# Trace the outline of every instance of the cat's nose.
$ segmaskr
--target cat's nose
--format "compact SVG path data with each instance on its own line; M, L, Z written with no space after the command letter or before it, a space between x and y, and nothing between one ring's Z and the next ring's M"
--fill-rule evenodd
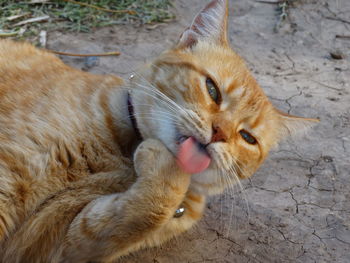
M221 128L217 125L213 125L212 128L212 134L211 143L218 142L226 142L227 138L225 134Z

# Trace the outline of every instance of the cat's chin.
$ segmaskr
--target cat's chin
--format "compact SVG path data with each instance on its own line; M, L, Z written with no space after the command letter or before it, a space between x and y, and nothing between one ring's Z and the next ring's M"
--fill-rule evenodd
M190 184L189 189L192 191L202 195L208 196L220 194L225 190L228 186L220 182L224 181L216 176L218 176L216 172L211 169L209 169L201 173L192 175L191 183Z
M190 191L201 195L208 196L218 195L222 193L225 189L225 188L218 185L209 187L206 187L192 180L189 189Z

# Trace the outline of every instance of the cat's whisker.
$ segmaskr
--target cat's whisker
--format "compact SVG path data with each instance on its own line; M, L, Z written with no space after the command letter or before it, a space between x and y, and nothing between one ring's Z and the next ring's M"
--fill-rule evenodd
M143 92L147 95L152 97L153 98L158 101L163 102L163 105L167 107L167 109L177 115L177 117L180 113L182 118L185 121L189 122L191 126L195 125L194 121L193 120L193 114L190 113L192 112L189 112L181 108L180 108L181 110L180 111L176 108L172 106L173 105L168 103L168 102L157 96L155 96L160 94L156 93L155 95L145 92L145 90L150 91L152 92L155 90L151 89L148 89L148 87L142 86L142 88L144 88ZM140 91L142 92L142 90L138 90ZM198 128L197 124L196 127ZM196 130L201 130L199 129L198 129ZM178 104L177 106L179 107Z
M178 127L183 127L183 123L180 122L178 113L177 115L176 115L170 112L159 110L160 109L155 110L151 104L139 104L133 103L133 106L140 106L152 108L152 110L154 113L158 113L161 115L155 116L153 114L145 112L139 113L134 112L133 114L129 114L128 116L133 116L138 117L136 116L141 116L144 118L151 119L151 118L147 116L150 116L155 117L151 120L160 121L161 121L166 124L168 123L165 121L170 121ZM128 89L124 87L118 87L129 91L131 89ZM121 110L121 108L117 105L113 106ZM145 94L149 95L148 93Z
M157 121L164 123L165 125L168 121L172 121L173 124L180 125L180 123L173 122L172 120L164 118L160 118L144 115L131 115L134 116L141 116L145 119L153 120L159 122Z
M225 162L225 158L223 157L221 152L216 152L214 153L220 157L217 159L219 168L220 166L223 169L219 169L218 173L220 173L218 175L220 179L220 184L222 184L223 188L227 188L226 189L224 193L225 197L224 201L226 201L231 198L235 196L235 188L236 186L240 188L240 193L244 190L240 182L237 169L241 168L235 163L230 165L229 165ZM226 236L229 236L232 228L232 224L234 216L234 209L235 207L233 202L230 202L230 208L229 221L227 225L227 229ZM246 199L245 195L243 195L243 199L247 200ZM224 183L221 182L224 181Z
M163 97L164 96L158 97L154 95L160 95L157 91L157 90L149 88L149 87L136 83L135 83L139 89L135 90L138 92L142 92L146 95L151 97L158 101L165 103L163 104L170 107L174 113L178 113L178 109L175 108L170 105L169 106L169 101L162 99ZM132 92L136 88L130 85L125 85L122 87L118 87L129 92ZM149 93L150 91L152 93ZM148 90L149 92L147 92Z
M187 109L186 114L190 115L190 117L194 118L200 121L200 117L199 119L197 112L196 114L193 110L188 110ZM160 70L164 70L164 68L161 68L156 65L153 63L151 63L151 65ZM149 81L146 80L148 79L142 78L146 81L151 85L154 87ZM193 108L198 108L198 112L199 111L202 110L197 107L198 106L192 105L195 107ZM173 101L176 105L177 103ZM168 98L171 100L169 97ZM177 104L176 106L178 106Z
M227 190L230 191L230 195L228 196L233 197L234 195L234 187L235 185L231 178L230 178L226 172L223 173L225 179L226 179L228 187ZM228 227L227 231L226 236L229 237L231 229L232 222L233 218L233 202L229 202L231 203L229 220Z
M225 189L229 184L229 183L223 170L224 169L217 169L216 171L217 175L216 173L217 178L219 178L220 188ZM225 227L223 219L223 204L225 204L227 199L227 193L225 190L223 193L223 198L224 196L223 200L221 196L220 201L220 224L222 228L221 232L225 230ZM218 167L225 167L223 161L224 159L221 153L222 152L215 151L215 155L219 156L218 157L217 159L218 163Z
M155 93L160 96L175 107L176 109L184 111L177 103L162 92L155 86L151 83L145 78L141 75L137 73L135 73L153 88L151 88L146 85L141 84L143 83L132 82L135 83L137 85L145 88L146 87L150 90L154 92Z
M222 219L223 217L223 203L220 199L220 224L222 228L223 231L224 228L224 223ZM217 175L219 179L220 183L220 188L224 188L225 184L226 183L222 180L224 180L220 174L221 170L219 168L217 171Z
M231 157L233 160L235 167L236 168L238 169L238 172L246 178L249 178L249 176L245 170L240 166L242 165L239 165L237 158L235 156L231 155Z
M235 204L237 193L235 193L235 191L238 192L235 187L237 186L235 185L230 189L232 189L232 193L230 197L230 206L231 204L230 211L230 229L228 229L227 237L228 236L230 236L230 232L233 227L234 230L234 225L236 225L237 218L234 216L237 214L236 211L236 206Z
M240 181L238 174L237 169L236 167L238 166L235 160L236 159L232 159L232 165L230 166L229 167L230 174L234 175L233 176L233 178L240 188L242 191L243 189L243 187Z
M172 121L172 123L178 126L179 126L182 124L178 122L175 122L171 119L155 117L153 115L149 115L142 113L138 114L134 114L129 116L142 116L142 118L156 121L162 122L166 124L168 120L169 121ZM164 117L166 117L165 115Z
M155 117L153 114L147 113L136 113L128 116L133 116L137 117L138 116L142 116L142 118L149 119L157 121L163 121L165 124L167 120L172 122L172 124L176 124L177 126L181 126L182 124L180 122L166 116L159 116Z
M174 120L178 120L179 118L179 116L166 111L164 111L157 109L155 110L153 105L145 104L132 104L135 106L140 106L147 107L151 108L153 113L156 113L165 114L165 115L170 117L174 119ZM150 112L149 114L151 114Z
M164 105L168 107L168 109L178 115L179 113L183 113L182 116L185 122L188 122L190 127L193 126L195 127L196 131L200 131L201 129L197 123L197 122L201 123L201 120L198 114L191 110L185 110L181 107L175 102L159 90L146 79L140 75L140 76L145 82L149 83L150 87L141 83L136 82L132 82L137 85L138 88L143 89L144 94L150 96L158 101L162 101ZM151 94L147 93L146 91L149 91L154 94ZM189 131L193 129L189 128ZM143 91L141 90L136 90L139 91ZM160 97L156 96L159 95Z
M234 188L236 185L240 187L242 193L243 188L238 177L237 170L235 166L234 165L228 166L223 162L224 158L219 158L221 165L221 166L225 168L221 170L221 174L224 179L225 179L226 183L225 185L228 186L226 191L228 191L230 197L234 197L235 195L234 191L235 192ZM230 202L231 206L230 213L229 221L228 225L227 236L229 236L231 230L231 226L233 218L233 212L234 206L233 202ZM244 198L246 201L246 198L244 194Z
M164 101L162 99L159 101L162 101L166 103L170 108L168 109L170 110L178 115L182 113L185 113L181 115L183 122L184 122L183 127L186 127L187 130L193 130L193 128L194 128L196 132L200 132L202 129L198 126L197 122L201 122L201 120L198 115L194 112L190 110L185 110L181 108L181 112L180 112L169 105ZM142 88L144 88L151 91L154 91L154 89L149 89L149 87L142 86ZM156 99L158 99L159 98L155 96L147 93L146 94L151 96Z
M246 178L249 178L249 176L245 170L245 169L241 167L238 163L238 160L233 156L232 155L234 165L233 166L233 167L238 169L241 174ZM249 204L248 199L246 195L245 190L240 181L238 177L237 178L239 182L242 195L244 195L244 199L246 204L247 210L248 222L249 220L249 214L250 216L249 208Z
M184 125L180 120L179 121L180 117L185 120L185 118L183 118L183 116L176 115L169 112L164 111L160 110L155 110L152 108L152 112L154 113L158 113L160 114L156 117L159 117L159 115L165 119L167 119L174 123L178 125L178 127L184 127ZM151 105L141 104L133 104L135 105L144 106L153 107ZM138 116L136 115L139 114L140 117L142 115L140 114L145 114L147 113L135 113L134 116ZM149 113L148 114L152 116L154 115L150 113Z
M220 220L222 228L221 231L224 232L226 225L225 227L225 223L222 218L223 218L223 206L226 202L226 200L227 194L225 190L223 194L223 199L220 199ZM217 172L220 179L221 185L221 187L226 188L227 186L226 177L225 179L221 170L217 170L219 171Z
M200 127L206 126L202 124L200 125L197 124L202 122L200 118L197 113L194 112L190 110L188 110L188 114L190 118L189 120L187 119L184 120L187 121L188 121L189 126L195 127L196 132L200 132L204 129ZM191 130L194 128L190 129Z
M191 115L193 116L191 117L198 117L196 116L198 115L193 112L189 110L188 111L187 109L186 114ZM161 68L155 64L153 63L151 63L151 65L159 70L166 70L167 72L167 69L165 68ZM155 86L151 84L148 80L141 76L144 80L154 87ZM177 103L172 100L176 105ZM181 106L180 109L182 109ZM171 100L169 97L168 98Z
M245 190L241 183L239 177L238 179L237 171L235 167L238 167L237 163L233 159L233 165L230 167L231 173L229 173L234 175L234 178L238 185L240 189L240 193L241 193L245 202L247 208L248 222L249 220L249 214L250 216L249 208L249 204L247 196L245 192Z
M152 110L149 113L148 111L149 114L156 113L165 114L165 115L170 117L174 119L175 121L175 119L179 119L179 115L176 115L171 112L169 112L165 110L159 109L161 108L156 108L152 105L146 104L140 104L136 103L138 104L133 104L133 106L139 106L146 107Z
M159 95L159 94L155 92L155 90L150 88L146 86L139 86L142 84L137 84L139 89L136 90L136 92L143 92L144 94L153 98L158 102L161 102L168 107L175 113L178 113L178 109L173 107L174 106L167 101L162 99L162 97L158 97L154 95ZM132 91L132 87L126 88L128 87L123 88L129 91ZM145 91L149 91L154 93L156 94L151 94Z

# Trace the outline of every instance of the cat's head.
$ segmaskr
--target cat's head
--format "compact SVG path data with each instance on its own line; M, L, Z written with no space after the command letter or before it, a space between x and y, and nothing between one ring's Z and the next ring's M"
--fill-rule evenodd
M191 187L203 193L211 194L220 192L227 186L241 178L245 178L251 176L265 159L270 149L291 132L300 129L312 120L288 115L281 112L272 105L242 60L230 47L227 35L227 25L228 5L226 0L213 0L196 16L191 25L182 35L177 45L160 56L143 72L133 78L135 89L132 94L136 117L138 126L144 138L159 138L176 156L179 150L179 143L189 137L193 137L210 156L211 160L210 166L203 172L193 175Z

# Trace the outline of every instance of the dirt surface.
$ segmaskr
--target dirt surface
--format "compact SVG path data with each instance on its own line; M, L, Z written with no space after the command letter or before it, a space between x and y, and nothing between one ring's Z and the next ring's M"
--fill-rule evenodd
M350 262L350 52L350 0L297 0L288 10L287 20L276 30L279 14L276 10L277 4L260 3L254 0L230 0L230 38L234 47L246 60L258 81L276 106L292 114L320 118L321 122L311 130L306 138L285 140L251 179L243 182L244 192L237 187L220 196L211 198L204 217L196 228L159 248L142 251L127 257L119 262L171 263L187 262ZM49 35L49 47L63 51L78 52L102 52L121 50L121 57L101 58L96 66L92 60L85 64L83 59L63 58L66 63L98 73L113 73L127 77L136 67L175 43L184 28L188 26L194 15L208 1L194 0L175 0L177 21L165 25L139 27L123 26L101 29L91 34L73 34L57 33ZM340 55L343 59L333 59L332 55Z

